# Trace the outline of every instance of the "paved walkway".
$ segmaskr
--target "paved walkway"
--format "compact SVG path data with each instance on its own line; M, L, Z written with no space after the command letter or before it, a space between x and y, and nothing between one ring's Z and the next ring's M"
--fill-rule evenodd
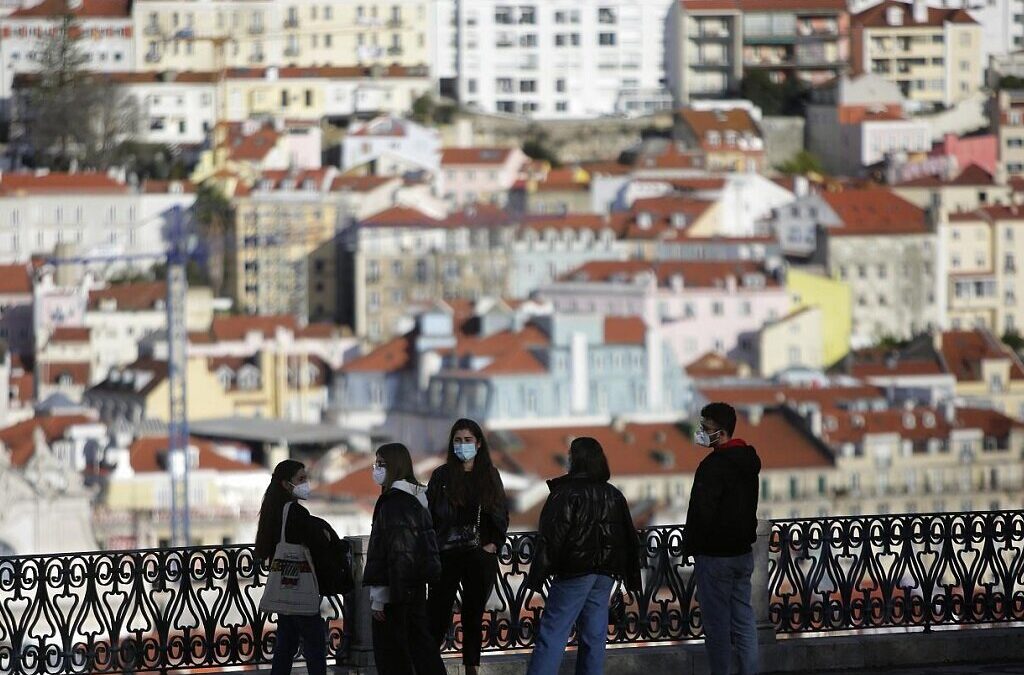
M975 665L956 665L940 667L919 667L890 670L872 670L870 675L1024 675L1024 663L1013 664L987 665L983 664ZM832 671L828 675L864 675L864 671Z

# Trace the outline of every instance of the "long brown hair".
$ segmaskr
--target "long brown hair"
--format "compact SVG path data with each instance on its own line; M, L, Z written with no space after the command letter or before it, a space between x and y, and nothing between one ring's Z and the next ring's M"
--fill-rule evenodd
M472 420L463 418L456 421L450 431L446 463L448 470L448 499L455 505L463 506L468 502L470 491L475 492L483 508L497 507L504 498L504 492L491 459L487 440L479 424ZM463 467L463 463L454 452L454 439L457 432L467 430L480 442L472 471L466 472Z
M291 481L305 466L302 462L288 459L278 463L274 469L270 483L265 492L260 510L255 545L255 552L258 559L268 559L272 557L280 537L281 521L284 505L293 499L292 494L283 487L282 483Z
M413 484L422 486L415 476L410 453L406 446L400 443L388 443L378 448L376 454L384 460L386 467L386 477L381 491L388 491L397 480L404 480Z

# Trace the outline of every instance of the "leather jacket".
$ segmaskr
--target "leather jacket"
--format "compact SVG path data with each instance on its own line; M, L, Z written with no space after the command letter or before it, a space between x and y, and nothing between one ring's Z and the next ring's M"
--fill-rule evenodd
M454 504L449 500L447 488L449 467L445 464L437 468L430 478L427 489L427 498L439 548L443 550L454 550L468 547L461 535L466 527L475 525L479 507L480 527L479 546L493 544L500 550L505 541L509 524L509 515L503 487L498 471L494 467L492 477L501 493L495 505L481 508L475 494L470 496L470 503L459 505Z
M390 603L407 603L422 599L427 584L437 582L440 577L441 567L435 535L429 514L417 498L393 487L382 494L375 505L371 532L362 581L363 586L385 586L390 588Z
M539 590L548 576L571 578L591 574L603 574L625 581L628 591L641 592L640 545L627 502L619 490L607 482L590 478L584 474L570 474L547 481L551 492L542 510L534 557L527 582L530 589Z

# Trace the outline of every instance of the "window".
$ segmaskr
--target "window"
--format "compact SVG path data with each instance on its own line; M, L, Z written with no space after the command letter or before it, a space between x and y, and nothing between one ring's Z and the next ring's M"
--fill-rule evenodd
M863 279L867 278L867 266L863 264L857 265L858 278Z
M569 107L567 101L558 101L555 105L556 112L568 112Z
M722 316L724 313L724 304L720 301L716 301L712 303L712 312L714 316Z
M602 7L598 9L598 22L601 24L615 24L617 20L615 8Z
M566 79L562 78L558 78L555 82L555 88L556 92L561 93L565 93L567 89Z
M616 41L617 37L615 33L599 33L599 46L612 46L616 45Z
M536 93L537 89L537 84L536 80L521 80L519 84L521 93Z

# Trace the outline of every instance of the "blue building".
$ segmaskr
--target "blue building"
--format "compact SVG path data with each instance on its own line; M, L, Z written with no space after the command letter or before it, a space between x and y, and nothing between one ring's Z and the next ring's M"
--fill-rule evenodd
M473 305L440 303L418 317L415 330L344 366L336 380L331 401L335 419L346 427L359 428L409 444L414 451L435 451L445 444L450 423L458 417L471 417L490 429L610 423L614 419L655 422L675 420L685 416L693 396L689 380L655 327L645 326L641 318L551 314L550 310L531 303L517 304L488 300Z

